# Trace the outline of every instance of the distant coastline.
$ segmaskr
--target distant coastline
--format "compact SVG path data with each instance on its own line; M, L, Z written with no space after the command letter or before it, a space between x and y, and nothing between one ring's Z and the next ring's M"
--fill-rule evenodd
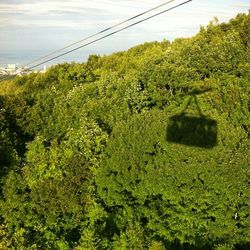
M50 51L36 51L18 50L15 50L11 51L0 51L0 66L1 68L5 68L10 64L14 64L18 67L20 68L24 66L32 61L51 53L51 49ZM85 62L88 58L89 55L94 54L99 54L110 53L112 52L101 52L99 51L96 53L93 51L77 51L76 53L72 53L59 58L45 64L48 66L48 67L52 65L66 62L70 63L71 62ZM35 69L39 70L43 68L43 65L42 65Z
M46 55L51 52L45 51L3 51L5 52L0 52L0 67L7 67L8 64L15 64L19 67L21 67L31 62L32 61L37 59ZM49 63L46 64L49 66L55 64L66 62L70 62L75 61L79 62L87 60L85 59L88 57L83 55L79 54L77 55L72 55L63 57L65 58L60 58ZM38 68L42 68L42 65L41 67Z

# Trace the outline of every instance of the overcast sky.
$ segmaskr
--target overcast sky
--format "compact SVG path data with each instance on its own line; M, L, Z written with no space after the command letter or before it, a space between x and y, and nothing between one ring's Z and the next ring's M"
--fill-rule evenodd
M13 51L39 51L49 52L81 39L98 31L110 26L165 2L164 0L0 0L0 53L13 53ZM169 40L179 37L186 37L191 36L198 32L201 25L207 25L215 16L219 18L219 21L227 21L241 12L247 13L250 8L250 0L193 0L192 2L136 26L90 46L82 49L80 53L108 53L119 50L123 50L135 45L147 41L168 39ZM168 6L170 7L184 1L178 0ZM154 14L167 8L168 7L164 7L151 13Z

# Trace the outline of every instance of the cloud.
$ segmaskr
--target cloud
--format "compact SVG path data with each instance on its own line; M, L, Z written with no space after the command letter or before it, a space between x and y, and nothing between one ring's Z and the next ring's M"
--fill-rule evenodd
M68 0L31 0L0 0L0 17L8 18L10 26L39 27L63 27L67 28L71 27L75 29L82 27L82 25L86 25L90 27L101 24L115 23L115 19L119 19L120 21L142 12L158 4L162 4L164 0L157 0L153 2L150 0L139 0L135 1L131 0L119 0L115 1L111 0L76 0L72 1ZM196 23L201 21L204 26L204 21L212 18L215 16L222 17L223 20L231 16L232 18L233 8L220 8L215 4L211 4L204 0L194 1L187 5L173 11L175 15L172 15L170 11L168 15L172 18L171 23L175 23L184 16L192 19L196 18ZM221 7L221 2L227 2L223 0L219 2ZM183 1L177 0L176 3L179 3ZM167 14L162 15L167 17ZM171 6L174 6L175 2ZM161 8L162 11L165 8Z
M54 38L55 34L59 35L63 38L54 42L60 47L65 45L68 41L73 42L77 40L120 22L132 16L147 10L155 6L163 3L168 0L115 0L17 0L0 0L0 32L5 35L1 39L6 41L3 47L1 40L0 43L0 49L8 47L8 42L18 48L24 46L28 47L32 43L30 37L35 36L39 35L40 44L51 44ZM220 0L215 1L199 0L193 0L191 3L144 22L132 28L117 35L116 45L112 44L112 47L122 44L123 48L130 45L129 40L136 44L149 40L173 39L180 36L190 36L196 33L201 25L207 25L216 15L222 23L235 16L238 12L247 11L249 7L245 8L247 4L246 0L238 0L236 6L234 0ZM172 6L185 0L176 0L171 6ZM126 38L119 42L119 37Z
M27 2L27 0L1 0L1 4L9 4L7 5L16 4L21 4Z
M119 1L115 2L110 0L96 0L92 1L86 0L80 0L70 1L66 0L58 1L57 0L31 1L24 0L19 2L15 1L7 2L9 1L1 1L0 6L0 13L9 13L7 14L14 13L22 13L26 15L41 15L55 12L62 12L81 13L83 14L89 11L102 11L102 13L119 13L123 8L128 9L134 6L138 6L147 1L137 1L135 5L135 3L131 4L131 1Z
M250 4L233 4L232 7L234 7L242 9L250 9Z
M22 28L49 27L80 30L86 29L88 30L92 29L94 30L102 28L106 26L114 24L119 17L119 22L133 14L138 13L138 5L143 3L145 1L139 1L135 4L132 4L132 1L116 1L116 2L109 0L77 0L73 1L63 0L46 0L42 1L32 0L33 1L24 0L18 1L0 0L0 28L4 29L17 27Z
M70 27L74 29L80 28L84 25L91 27L100 25L101 29L106 24L115 24L116 20L119 22L132 16L163 2L158 0L155 4L148 0L139 0L135 2L131 0L120 0L115 2L111 0L77 0L73 1L65 0L57 1L55 0L33 1L24 0L20 2L12 1L11 4L6 1L0 3L0 15L6 18L7 17L9 21L9 26L26 27L62 27L68 28Z

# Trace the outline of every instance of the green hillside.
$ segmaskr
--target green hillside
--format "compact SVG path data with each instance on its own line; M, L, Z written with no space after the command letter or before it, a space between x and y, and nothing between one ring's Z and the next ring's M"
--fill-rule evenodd
M240 14L228 23L220 24L215 20L193 37L173 41L151 42L108 56L91 55L86 63L63 64L52 67L45 74L35 73L0 83L0 249L99 249L130 250L212 249L221 250L250 249L250 198L249 179L250 145L249 141L250 119L250 14Z

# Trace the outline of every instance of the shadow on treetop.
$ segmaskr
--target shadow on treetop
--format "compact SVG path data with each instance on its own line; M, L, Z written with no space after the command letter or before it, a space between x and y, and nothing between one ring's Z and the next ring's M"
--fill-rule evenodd
M191 146L199 147L204 148L211 148L217 145L217 122L214 120L203 115L197 101L196 92L191 94L184 108L179 115L177 114L169 118L167 129L167 141L169 142ZM198 110L198 114L192 114L185 112L193 99Z

